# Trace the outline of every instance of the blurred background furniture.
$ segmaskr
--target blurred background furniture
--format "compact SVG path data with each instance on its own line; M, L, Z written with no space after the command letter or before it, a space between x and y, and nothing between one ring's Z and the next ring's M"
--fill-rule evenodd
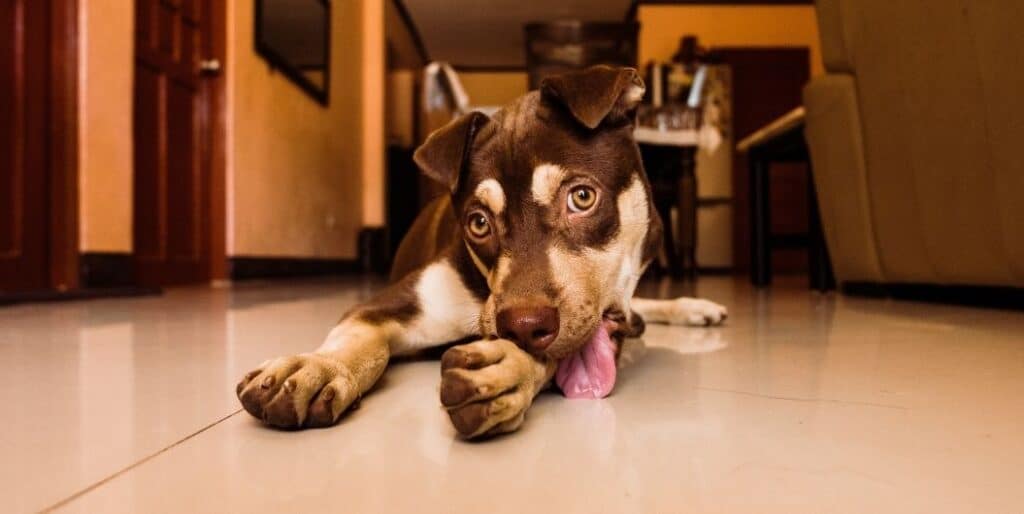
M524 25L526 66L531 90L537 89L545 77L600 64L637 67L637 39L640 25L635 22L589 22L577 20L561 20L550 22L535 22Z
M1017 0L970 2L938 0L922 4L881 0L818 0L817 8L826 74L812 81L805 89L806 129L826 238L838 281L844 284L903 284L1024 286L1024 161L1020 157L1020 135L1024 118L1023 72L1005 63L1024 63L1024 11Z
M641 153L643 163L651 185L654 205L664 225L664 257L656 261L657 269L666 268L674 278L695 277L697 272L696 250L697 244L697 209L696 154L698 146L697 130L693 128L660 133L653 130L644 131L642 127L638 127L636 137Z
M731 76L731 130L738 140L745 138L802 104L801 91L810 78L811 58L808 48L797 47L737 47L717 46L712 49L729 68ZM808 175L805 164L797 162L776 162L769 177L771 197L771 231L778 233L799 233L807 231L808 211L807 199ZM731 201L727 206L730 211L732 268L736 273L747 274L751 268L750 212L751 198L748 156L734 145L729 145L728 152L731 162L732 176L727 190ZM800 248L777 248L772 253L772 273L777 274L804 274L808 271L807 252ZM707 175L701 175L702 184L708 184Z
M714 157L727 156L731 149L721 143L730 137L730 75L728 67L714 64L705 52L697 52L696 37L683 37L682 48L689 50L678 52L672 63L650 62L645 66L648 91L639 110L635 138L639 145L646 172L651 183L654 203L665 227L664 255L658 260L655 272L665 267L674 277L695 277L698 270L698 238L700 212L718 208L719 201L705 206L698 184L698 170L702 168L707 178L729 178L729 161ZM728 240L728 234L710 234L712 238Z
M743 140L737 146L739 151L747 153L750 173L751 282L758 287L770 285L772 278L772 251L778 248L806 248L808 253L808 271L809 285L812 289L823 292L834 289L835 283L823 234L807 147L804 137L805 109L801 106L779 118ZM807 233L773 234L771 222L772 200L770 184L772 164L786 162L804 163L809 174L807 191L808 205Z

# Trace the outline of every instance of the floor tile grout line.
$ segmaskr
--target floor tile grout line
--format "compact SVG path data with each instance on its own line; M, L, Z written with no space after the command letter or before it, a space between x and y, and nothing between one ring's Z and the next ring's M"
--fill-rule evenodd
M44 513L51 512L62 507L122 475L152 460L166 452L180 445L234 416L243 411L239 408L234 411L188 435L153 453L121 469L116 472L93 483L65 498L53 504L42 509L37 512Z
M899 410L911 410L907 407L903 406L857 401L822 398L811 398L793 397L769 395L745 391L713 388L705 387L697 387L698 390L755 397L765 399L770 399L799 402L814 403L831 403L843 405L863 406Z

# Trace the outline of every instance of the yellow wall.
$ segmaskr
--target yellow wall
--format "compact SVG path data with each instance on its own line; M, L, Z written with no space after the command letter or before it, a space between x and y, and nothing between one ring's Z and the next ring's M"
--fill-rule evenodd
M384 177L385 159L384 152L385 132L384 121L385 117L386 75L385 48L385 13L384 2L389 0L362 0L362 57L361 80L362 90L362 175L363 179L362 192L362 221L364 226L381 227L385 222L385 196Z
M272 256L350 258L356 255L356 236L363 223L363 188L370 171L364 170L363 95L363 2L333 2L330 106L325 109L281 75L274 72L253 50L253 2L230 2L227 65L229 123L228 148L228 254L234 256Z
M228 54L225 69L228 91L227 113L228 255L350 258L356 255L356 236L363 224L383 221L383 15L382 0L333 3L332 70L330 105L326 110L269 67L252 49L253 2L228 2ZM81 3L80 148L80 250L90 252L132 252L132 147L133 3L116 0L92 0ZM371 59L370 73L363 72L366 59ZM364 147L373 149L370 158L364 157Z
M696 34L703 46L804 46L810 48L812 75L824 73L821 57L817 23L813 5L778 6L751 5L747 6L695 5L642 5L637 13L641 25L639 47L639 62L643 64L652 59L667 60L676 52L682 34Z
M523 72L458 72L459 77L473 105L493 105L500 106L508 103L527 92L528 88L527 74Z
M80 60L81 66L79 96L79 155L80 250L90 252L130 252L132 247L132 98L134 3L117 0L92 0L80 3Z

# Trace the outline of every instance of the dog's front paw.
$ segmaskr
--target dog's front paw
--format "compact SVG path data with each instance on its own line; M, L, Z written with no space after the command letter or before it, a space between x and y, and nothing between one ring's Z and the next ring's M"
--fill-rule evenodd
M726 307L704 299L682 297L671 300L669 311L672 324L695 326L710 326L722 324L729 316Z
M450 348L442 357L442 377L440 395L442 404L447 410L453 424L460 435L467 438L499 434L514 431L520 427L536 393L546 380L547 366L525 352L509 340L496 339L479 341Z
M245 410L268 425L290 429L328 426L337 422L343 412L358 399L357 384L349 370L336 360L317 354L303 354L266 361L260 368L248 372L237 385L236 393Z

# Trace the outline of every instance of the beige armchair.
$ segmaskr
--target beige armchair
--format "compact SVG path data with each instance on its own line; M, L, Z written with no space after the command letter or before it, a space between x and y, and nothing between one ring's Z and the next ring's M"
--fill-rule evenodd
M813 80L803 92L807 113L806 130L826 238L839 282L852 282L1024 286L1024 66L1024 2L1013 0L907 2L886 0L818 0L817 6L826 74Z

